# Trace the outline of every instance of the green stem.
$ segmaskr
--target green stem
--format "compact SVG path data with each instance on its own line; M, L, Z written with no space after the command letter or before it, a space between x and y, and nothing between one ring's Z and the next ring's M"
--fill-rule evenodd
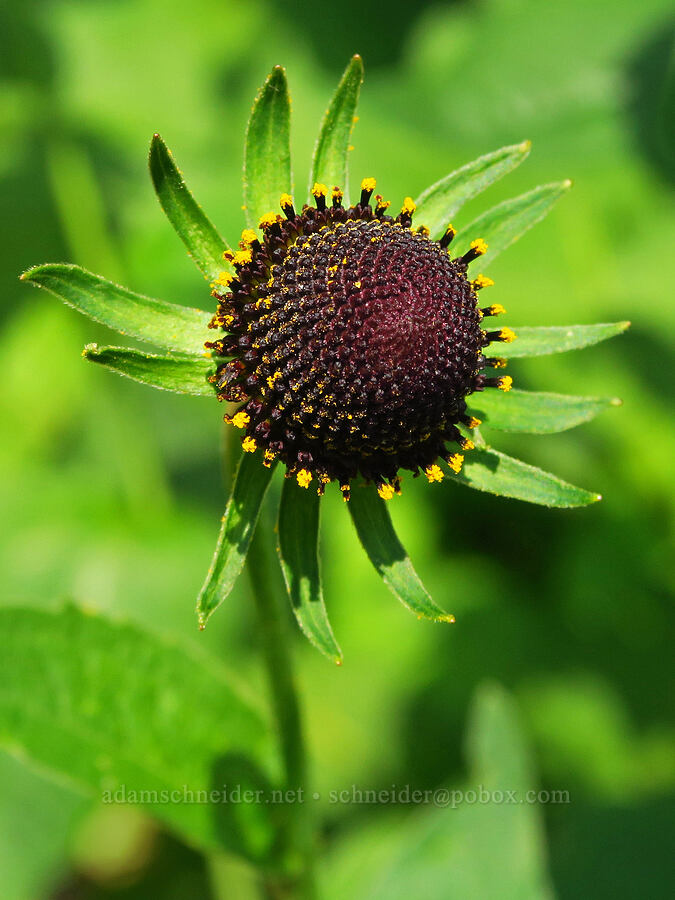
M293 670L288 623L284 612L286 604L286 592L274 546L275 542L274 524L268 507L265 503L248 553L248 570L258 613L264 658L268 677L273 711L278 729L287 791L291 792L286 808L288 815L284 825L282 836L286 865L291 877L280 882L272 877L265 882L268 897L285 897L312 898L316 896L313 871L314 833L311 811L311 798L308 792L307 761L300 708Z

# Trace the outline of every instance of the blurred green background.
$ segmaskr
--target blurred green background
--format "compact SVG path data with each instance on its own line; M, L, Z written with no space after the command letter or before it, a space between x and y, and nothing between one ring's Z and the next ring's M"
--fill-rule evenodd
M79 351L88 340L117 343L111 334L16 280L23 268L45 261L74 261L141 292L208 309L208 290L159 210L145 167L149 138L157 130L172 148L191 188L223 232L234 241L243 224L240 186L244 130L253 96L272 64L286 65L292 91L294 171L298 193L304 189L318 121L349 56L361 52L367 69L350 163L354 181L371 174L394 204L482 153L529 138L534 152L522 167L468 205L463 218L543 182L572 177L575 187L546 220L494 264L491 299L508 307L510 325L632 320L630 333L596 348L512 365L519 387L623 397L624 406L579 429L556 436L498 436L499 447L604 495L603 503L579 511L546 510L471 492L448 483L433 488L409 481L391 508L398 531L433 597L458 617L452 629L417 621L394 602L361 552L340 498L330 491L324 507L322 551L327 603L346 663L337 671L295 634L297 663L316 783L321 790L408 784L424 789L465 777L464 738L472 695L486 679L501 683L514 697L542 787L570 791L571 803L541 807L552 889L559 898L670 897L669 835L675 774L675 732L667 669L672 650L672 469L675 441L668 417L672 380L675 96L672 5L666 0L468 0L456 3L281 2L277 0L95 0L6 1L0 8L1 415L1 603L53 607L67 599L210 649L263 690L252 607L244 578L204 634L197 633L193 602L211 555L224 502L219 455L222 433L219 410L211 403L153 391L83 363ZM7 754L0 757L0 892L3 899L208 896L202 859L131 809L101 811ZM377 836L406 826L406 816L359 805L327 806L321 810L324 848L336 873L358 845L364 879L384 853Z

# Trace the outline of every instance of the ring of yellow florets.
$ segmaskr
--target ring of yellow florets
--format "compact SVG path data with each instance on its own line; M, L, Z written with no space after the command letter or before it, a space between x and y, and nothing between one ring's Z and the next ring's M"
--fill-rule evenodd
M505 311L498 304L480 309L476 293L493 282L482 274L470 281L466 269L488 246L478 238L462 256L451 260L447 249L456 233L450 224L440 240L432 241L426 228L411 228L415 205L408 197L395 219L385 213L390 204L377 195L374 210L370 203L376 180L363 180L359 203L345 209L342 190L315 183L312 193L316 203L296 213L291 196L281 195L282 216L271 212L260 219L261 234L245 229L238 250L225 252L235 274L223 271L212 287L219 306L209 326L225 334L205 346L223 359L212 378L219 399L241 405L226 421L243 430L243 451L262 451L264 466L280 460L302 488L315 483L320 494L328 482L337 480L347 500L350 481L359 476L376 483L381 497L388 499L400 490L400 469L424 472L430 482L443 480L442 461L458 473L464 457L445 445L452 442L465 451L474 446L457 427L475 428L480 422L466 414L466 396L485 387L511 388L511 377L486 377L484 367L502 368L505 360L485 357L483 350L492 341L511 341L515 335L508 328L486 332L479 327L482 319Z

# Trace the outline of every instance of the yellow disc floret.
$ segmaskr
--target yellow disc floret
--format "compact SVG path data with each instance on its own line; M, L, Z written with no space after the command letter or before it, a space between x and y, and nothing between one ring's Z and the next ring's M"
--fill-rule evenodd
M306 469L302 469L296 473L296 480L299 486L303 488L307 489L313 478L312 473Z
M242 447L245 452L254 452L257 448L257 443L254 437L246 436L242 442Z
M436 482L440 482L444 479L444 474L441 468L436 464L425 467L425 474L430 484L431 483Z
M248 425L250 421L250 417L247 413L243 411L239 411L233 416L231 420L231 424L238 428L244 428Z

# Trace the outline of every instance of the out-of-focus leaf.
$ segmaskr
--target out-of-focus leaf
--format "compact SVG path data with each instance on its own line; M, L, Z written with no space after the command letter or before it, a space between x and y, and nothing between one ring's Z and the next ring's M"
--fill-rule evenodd
M468 727L467 752L470 773L466 782L448 787L438 787L426 793L393 789L391 800L368 823L347 834L323 868L322 898L329 900L347 897L359 900L402 900L423 895L426 900L478 900L497 897L501 900L554 900L546 865L545 839L536 780L515 703L499 685L484 685L477 693ZM406 804L405 816L396 815L391 804Z
M290 105L285 70L280 66L276 66L265 81L255 101L249 122L246 136L244 168L244 201L248 223L252 227L256 227L261 216L271 211L278 212L280 196L284 193L292 194L292 182L290 140Z
M505 431L532 433L553 433L567 430L592 419L611 405L620 405L619 399L574 396L551 393L522 391L513 389L506 393L488 390L473 394L468 400L471 413L482 419L486 425Z
M466 455L462 471L453 480L472 488L497 495L521 500L550 507L566 508L584 506L602 499L599 495L574 486L549 473L506 455L490 448L481 448L472 451Z
M321 582L318 554L320 499L315 490L300 488L290 477L284 481L279 512L278 531L278 550L282 569L293 611L302 630L311 642L325 655L339 665L342 660L342 653L334 637L326 611Z
M220 799L205 803L197 792L220 791L229 780L227 760L249 759L251 767L262 763L269 751L265 727L258 710L219 663L192 649L172 645L133 626L114 623L71 607L56 613L23 608L0 609L0 744L20 752L58 779L67 781L105 803L138 803L177 832L189 843L206 850L222 847L240 849L239 836L230 818L234 810ZM238 825L263 847L271 843L268 825L255 809L241 809Z
M225 511L213 560L197 601L197 610L200 627L204 627L208 619L229 594L243 567L259 514L260 508L271 479L275 464L268 467L263 466L259 453L243 453L235 477L230 498Z
M631 325L629 321L614 323L605 323L586 325L542 327L512 326L517 338L512 342L499 345L499 356L507 358L518 358L539 356L579 349L590 346L622 333Z
M452 256L460 256L468 250L472 241L479 238L485 239L488 245L487 251L475 265L480 265L481 270L486 268L498 254L516 241L536 223L546 216L557 200L570 189L572 183L568 180L563 182L550 184L538 187L527 193L503 202L484 213L468 225L460 230L452 245Z
M360 56L355 55L348 65L345 71L323 119L314 154L309 187L310 191L315 182L324 183L330 188L335 185L343 188L346 206L349 202L348 167L349 147L361 85L363 81L363 64Z
M197 309L185 307L140 295L74 265L66 264L46 264L26 270L20 278L25 281L45 289L88 317L119 332L163 348L202 356L208 335L208 324L213 314Z
M439 622L454 622L454 616L447 613L435 604L418 577L404 548L395 533L385 501L378 496L375 488L371 486L357 486L352 491L348 507L358 535L365 551L373 565L387 586L405 606L420 617Z
M187 187L170 151L159 134L155 134L152 139L149 156L149 166L152 180L160 203L172 226L184 244L192 258L206 279L214 280L222 270L229 267L223 259L223 252L229 248L214 226L205 214Z
M63 784L58 784L22 761L0 751L0 885L3 900L28 900L39 897L47 897L67 858L72 832L92 805L91 799ZM27 832L32 836L30 842L25 839Z
M215 390L213 385L207 381L208 376L214 372L214 361L189 355L158 356L144 353L135 349L116 347L100 347L96 344L88 344L83 351L83 358L104 366L119 374L160 389L197 396L215 397Z
M531 146L530 141L525 141L520 144L507 146L479 158L451 173L425 190L416 201L416 221L428 227L432 238L437 239L442 235L452 218L465 203L523 162L529 153Z

